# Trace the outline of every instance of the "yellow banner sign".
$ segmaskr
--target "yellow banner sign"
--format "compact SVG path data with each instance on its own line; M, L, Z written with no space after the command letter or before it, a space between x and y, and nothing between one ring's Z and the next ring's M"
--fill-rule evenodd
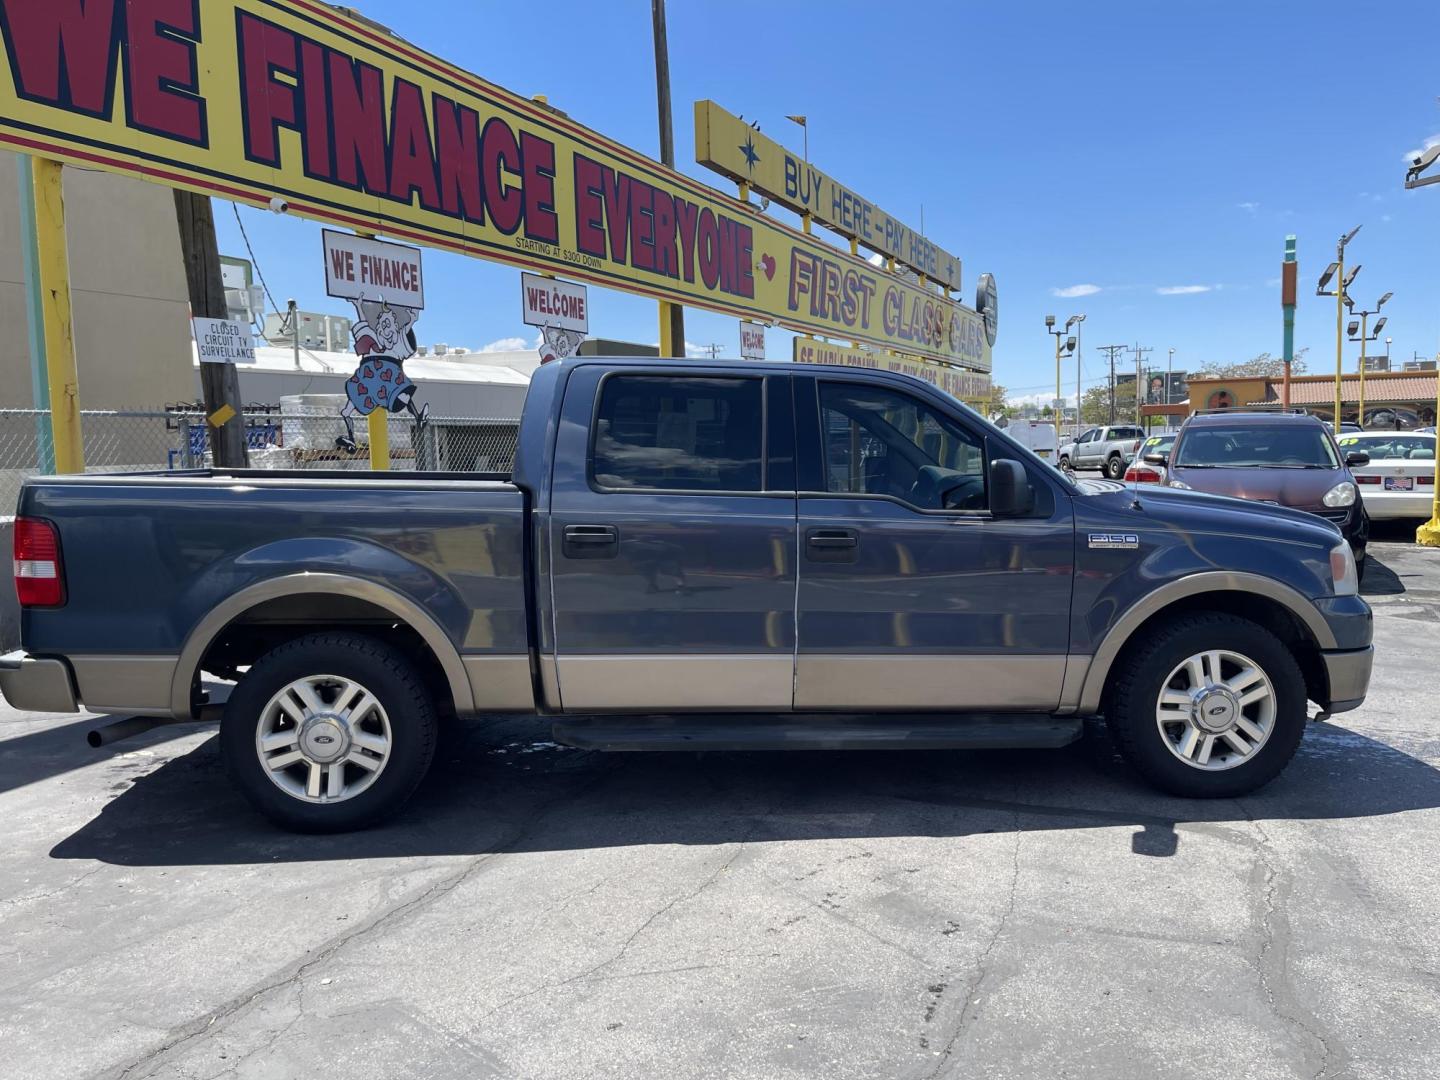
M982 319L970 308L903 282L589 130L539 103L516 96L318 0L91 0L87 3L0 0L0 146L294 213L299 216L807 332L825 333L989 369L990 354Z
M696 161L739 181L745 181L756 191L797 212L806 213L839 234L852 237L871 250L894 258L931 280L958 291L961 284L961 261L795 154L712 102L706 100L695 103Z
M793 360L800 363L849 366L896 372L924 380L956 398L968 402L985 402L990 398L991 380L989 375L955 368L914 358L893 356L806 338L795 338L793 345Z

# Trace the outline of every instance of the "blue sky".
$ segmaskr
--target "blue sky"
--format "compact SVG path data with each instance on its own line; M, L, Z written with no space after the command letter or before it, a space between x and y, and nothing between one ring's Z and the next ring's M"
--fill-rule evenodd
M1177 369L1280 351L1279 265L1287 232L1298 234L1302 280L1296 346L1309 346L1310 370L1334 370L1334 307L1312 293L1341 233L1364 223L1350 255L1364 266L1351 295L1367 304L1388 290L1393 355L1435 354L1440 335L1440 188L1403 191L1404 154L1440 134L1440 4L1425 0L1366 4L1321 2L1131 2L891 3L670 0L669 25L678 166L729 191L722 178L695 164L690 104L708 96L795 148L801 133L784 114L807 114L814 163L907 223L917 226L963 260L967 301L979 272L997 275L1001 305L994 377L1021 394L1053 385L1053 346L1042 317L1083 313L1086 381L1101 375L1101 344L1140 342L1161 367L1173 346ZM658 157L649 2L496 4L447 0L351 0L354 6L417 44L520 94L545 94L577 121ZM427 303L419 338L474 347L534 334L520 323L518 270L427 251ZM240 212L273 293L311 308L343 310L324 296L318 226L243 207ZM654 303L591 287L593 333L651 343L658 337ZM739 354L735 320L687 311L687 340ZM245 255L231 209L220 203L216 213L222 252ZM789 357L788 336L770 331L771 358Z

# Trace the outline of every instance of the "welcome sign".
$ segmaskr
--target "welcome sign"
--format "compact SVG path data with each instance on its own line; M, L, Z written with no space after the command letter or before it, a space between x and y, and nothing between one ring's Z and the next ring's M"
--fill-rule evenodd
M0 146L262 206L279 204L297 216L732 315L989 370L990 353L980 317L966 306L888 275L555 113L425 53L374 25L312 0L91 0L85 3L0 0Z

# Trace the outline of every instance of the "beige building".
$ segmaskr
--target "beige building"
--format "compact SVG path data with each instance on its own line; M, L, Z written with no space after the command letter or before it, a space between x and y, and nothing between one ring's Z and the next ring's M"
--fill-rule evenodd
M160 409L167 403L193 400L198 390L193 369L188 300L172 192L166 188L120 176L68 167L63 171L80 405L82 409ZM0 150L0 329L0 409L33 407L18 188L17 156Z

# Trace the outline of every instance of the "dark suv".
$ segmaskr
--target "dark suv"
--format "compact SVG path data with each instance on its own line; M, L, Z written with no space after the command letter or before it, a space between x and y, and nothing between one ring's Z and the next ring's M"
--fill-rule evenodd
M1335 524L1352 548L1358 568L1362 574L1370 524L1349 466L1367 465L1369 456L1361 451L1342 454L1325 422L1301 413L1226 410L1194 414L1184 423L1169 454L1147 455L1145 461L1166 466L1168 486L1236 497L1308 511Z

